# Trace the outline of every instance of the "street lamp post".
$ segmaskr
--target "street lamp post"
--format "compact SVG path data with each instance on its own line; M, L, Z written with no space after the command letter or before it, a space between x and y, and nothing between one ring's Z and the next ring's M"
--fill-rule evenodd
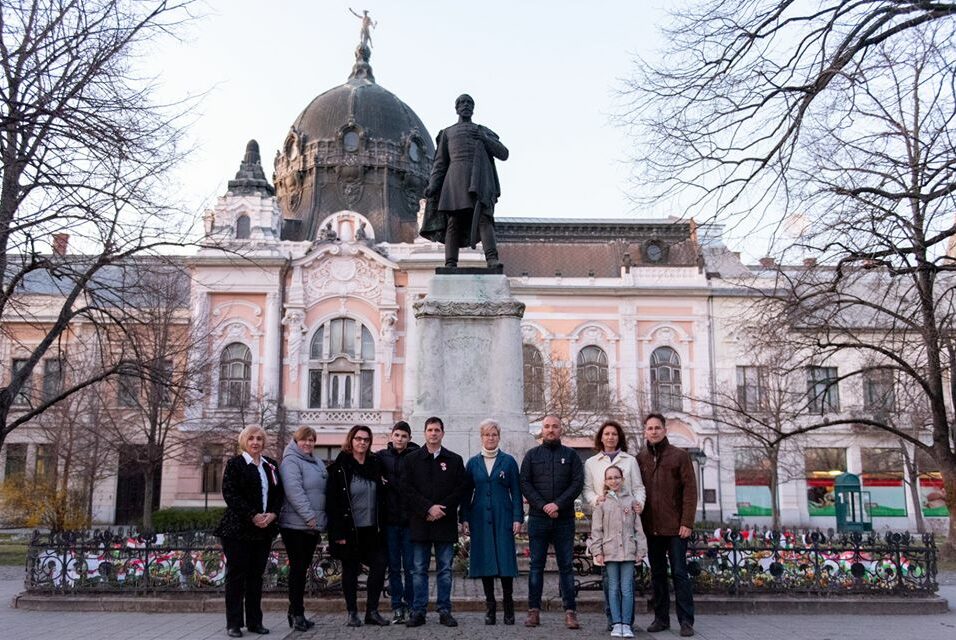
M208 486L207 482L208 478L208 466L212 461L212 457L208 452L204 452L202 458L202 487L204 495L204 512L208 510Z

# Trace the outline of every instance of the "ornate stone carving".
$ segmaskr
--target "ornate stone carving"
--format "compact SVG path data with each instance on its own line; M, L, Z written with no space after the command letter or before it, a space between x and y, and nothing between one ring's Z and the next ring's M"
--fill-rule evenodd
M398 320L397 314L392 311L385 311L381 313L381 329L380 334L384 356L384 377L386 382L390 381L396 346L398 339L396 328Z
M355 296L374 302L380 299L385 278L384 268L377 264L359 257L336 256L312 264L312 268L306 269L303 274L304 286L310 300L315 301L332 296Z
M251 302L240 300L233 300L219 304L215 307L211 313L212 317L218 319L223 318L225 311L233 306L246 308L251 310L256 319L254 327L258 328L262 322L262 307L257 304Z
M416 318L427 317L513 317L522 318L524 313L525 304L517 301L509 301L484 303L449 301L422 300L414 303L415 314Z
M304 323L305 315L301 310L295 309L287 309L285 315L282 320L282 324L287 327L288 333L287 339L288 347L288 356L290 380L294 382L297 380L302 347L306 330Z

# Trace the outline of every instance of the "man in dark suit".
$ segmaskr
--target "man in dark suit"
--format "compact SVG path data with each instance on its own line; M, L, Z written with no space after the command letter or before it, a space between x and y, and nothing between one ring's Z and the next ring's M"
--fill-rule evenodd
M500 194L500 187L493 159L507 160L509 151L491 130L471 122L475 103L471 96L464 94L456 99L455 106L459 119L457 123L439 132L432 172L425 194L429 201L421 232L422 237L445 243L445 266L457 267L460 246L467 245L474 247L479 236L488 267L499 266L493 220L494 206Z
M466 483L464 464L461 456L442 447L445 426L439 417L430 417L425 422L425 445L408 455L405 462L405 488L414 558L413 567L413 593L412 611L406 626L413 627L424 625L428 598L428 570L433 547L436 558L437 606L440 624L450 627L458 626L451 614L452 567L454 556L454 546L458 539L458 516L459 506Z

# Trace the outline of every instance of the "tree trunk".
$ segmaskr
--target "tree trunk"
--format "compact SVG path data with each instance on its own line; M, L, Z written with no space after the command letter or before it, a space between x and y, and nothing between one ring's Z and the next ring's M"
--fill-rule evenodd
M152 514L153 488L155 468L151 461L147 461L143 468L143 474L145 482L143 504L141 531L148 531L152 529Z
M770 487L772 515L772 529L779 530L781 526L779 491L779 472L778 465L779 451L777 447L773 447L767 451L770 463Z
M910 457L909 451L905 443L901 440L900 445L904 462L905 482L909 491L912 504L914 505L916 528L919 533L924 533L926 529L922 511L921 500L919 489L919 477L914 460L915 455Z

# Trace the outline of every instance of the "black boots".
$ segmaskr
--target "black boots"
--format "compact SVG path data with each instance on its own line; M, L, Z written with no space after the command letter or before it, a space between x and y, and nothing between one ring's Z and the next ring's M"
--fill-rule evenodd
M512 598L505 598L503 601L503 623L506 625L515 625L515 615L514 602Z
M486 611L484 621L485 625L496 625L496 604L493 600L489 602L486 602Z

